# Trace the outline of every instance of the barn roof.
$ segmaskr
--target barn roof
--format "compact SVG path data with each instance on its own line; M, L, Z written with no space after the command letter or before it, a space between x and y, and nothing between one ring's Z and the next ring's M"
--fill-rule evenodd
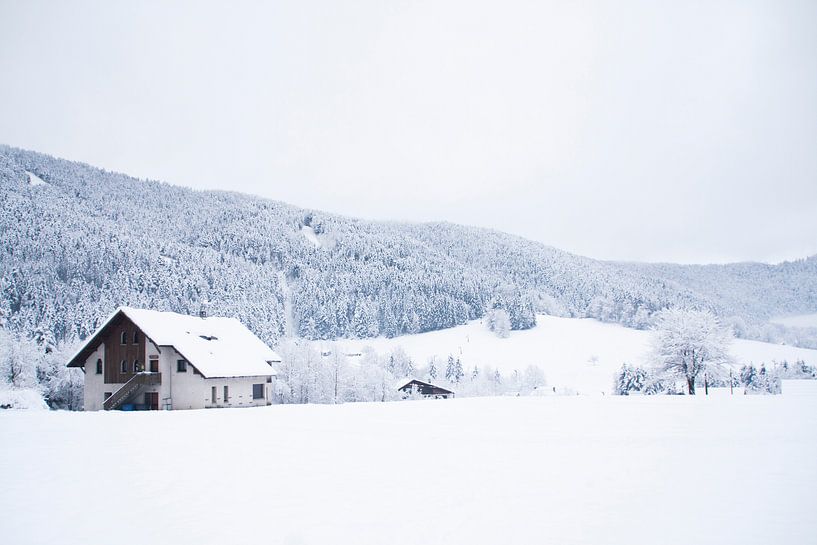
M413 378L403 378L397 382L397 389L400 390L408 386L413 383L416 383L430 387L442 392L449 393L453 394L454 392L440 386L423 381L419 379Z
M67 364L72 367L81 367L88 356L98 345L98 338L121 314L133 322L156 347L171 346L207 378L274 375L276 370L271 366L281 361L280 357L236 319L223 317L202 317L126 307L120 307L83 345Z

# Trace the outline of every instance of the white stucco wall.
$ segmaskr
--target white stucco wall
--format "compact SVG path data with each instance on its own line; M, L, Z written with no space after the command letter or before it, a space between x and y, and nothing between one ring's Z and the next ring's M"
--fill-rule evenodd
M119 385L109 384L104 384L104 360L105 356L104 344L100 344L96 351L88 357L85 363L84 388L84 410L89 411L101 410L103 404L105 392L112 392L118 389ZM96 374L96 360L101 359L103 363L103 373Z
M272 385L266 376L218 378L206 378L194 372L192 366L188 364L186 372L177 372L177 361L184 358L170 346L156 347L146 340L146 356L145 369L150 370L151 355L158 357L159 371L162 375L162 384L141 388L130 402L139 404L144 403L144 393L149 392L159 392L159 409L198 409L214 407L239 407L262 406L272 403ZM85 411L102 410L106 392L116 392L123 384L104 384L104 373L96 375L96 360L102 358L104 366L104 345L100 346L85 362ZM254 384L264 384L264 398L254 400L252 396ZM216 387L216 401L212 401L212 387ZM224 386L228 386L228 399L224 400Z
M163 353L166 352L169 360L163 370L163 385L167 375L169 384L172 389L172 403L173 409L193 409L215 407L241 407L266 405L270 399L270 385L266 376L219 378L205 378L201 375L193 372L193 368L189 363L186 372L177 372L177 360L184 359L170 347L162 347ZM265 398L254 400L252 397L252 384L264 384ZM212 402L212 387L216 387L216 402ZM228 386L228 399L224 401L224 386Z

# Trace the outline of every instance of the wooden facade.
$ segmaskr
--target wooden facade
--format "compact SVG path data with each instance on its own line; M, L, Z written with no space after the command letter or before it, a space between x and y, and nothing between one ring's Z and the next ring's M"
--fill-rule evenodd
M148 370L146 366L146 339L144 333L123 314L120 314L109 326L99 340L104 344L104 383L109 384L119 384L124 383L131 379L137 371L143 371ZM122 372L123 360L125 363L126 372Z

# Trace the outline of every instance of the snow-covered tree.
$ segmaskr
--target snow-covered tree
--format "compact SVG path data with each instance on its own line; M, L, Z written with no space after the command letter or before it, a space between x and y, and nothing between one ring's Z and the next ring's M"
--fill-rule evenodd
M716 316L708 311L681 309L669 309L658 313L655 326L656 334L652 356L659 369L669 376L685 379L689 395L695 395L695 382L699 375L708 372L718 376L722 371L722 366L732 361L728 351L733 336L729 329L721 325Z
M520 394L527 395L546 385L545 375L541 368L529 364L523 372L521 381Z
M764 364L758 370L752 365L746 365L742 367L740 374L740 380L744 387L744 394L780 394L782 390L780 376L774 371L768 371Z
M445 373L445 379L450 383L454 383L455 367L455 359L453 355L449 355L447 359L447 363Z
M7 387L19 389L38 389L37 370L40 358L35 346L30 343L15 337L0 328L0 382Z
M646 371L638 367L629 366L625 363L616 375L614 387L614 394L627 396L632 392L643 392L647 380L647 375Z
M411 358L401 346L397 346L391 353L389 357L389 365L388 369L394 376L399 378L404 377L409 377L414 375L415 370L413 362Z
M495 333L498 338L506 338L510 336L511 326L510 317L507 311L501 308L497 308L489 311L486 317L486 323L489 330Z
M463 367L460 359L449 355L446 370L446 375L445 377L448 382L452 384L458 384L464 375Z
M777 362L774 365L774 374L782 379L817 379L817 367L808 364L802 359L791 364L787 361Z
M427 375L430 381L436 380L438 374L434 358L432 358L429 362L427 370Z

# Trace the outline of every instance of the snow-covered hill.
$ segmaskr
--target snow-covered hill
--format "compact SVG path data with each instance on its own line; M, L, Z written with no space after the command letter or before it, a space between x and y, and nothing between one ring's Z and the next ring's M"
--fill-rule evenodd
M766 322L770 316L817 312L817 257L776 265L750 264L699 267L601 262L497 231L442 223L420 224L364 221L246 195L214 191L198 191L130 177L28 151L0 146L0 324L15 334L69 342L85 337L119 305L196 313L201 300L210 301L212 313L236 317L271 345L289 332L311 339L394 336L446 329L481 317L492 308L506 309L513 330L531 328L535 312L557 316L588 317L638 328L647 328L655 311L675 305L710 309L734 326L739 336L817 346L817 330L799 331Z
M361 353L368 346L381 353L391 352L399 346L414 360L416 367L424 366L434 357L438 368L444 367L448 355L460 358L466 371L475 366L497 368L506 376L516 370L521 373L528 365L536 365L543 369L550 389L556 388L558 392L573 391L584 394L611 393L613 376L623 363L641 366L649 365L648 356L653 332L632 329L591 319L574 319L539 315L537 319L537 326L528 330L510 332L510 337L503 339L490 332L479 319L451 329L398 337L340 341L339 346L348 354ZM739 339L732 344L731 351L739 365L752 363L756 365L787 361L792 363L801 359L810 365L817 365L817 350ZM329 351L333 346L326 345L321 351Z
M294 405L210 411L73 413L62 411L8 411L0 415L0 510L3 514L2 542L16 545L114 543L121 545L144 545L148 543L342 545L494 545L498 543L717 545L813 544L817 529L814 507L816 478L817 428L807 422L817 410L817 396L701 396L494 398L335 405Z

